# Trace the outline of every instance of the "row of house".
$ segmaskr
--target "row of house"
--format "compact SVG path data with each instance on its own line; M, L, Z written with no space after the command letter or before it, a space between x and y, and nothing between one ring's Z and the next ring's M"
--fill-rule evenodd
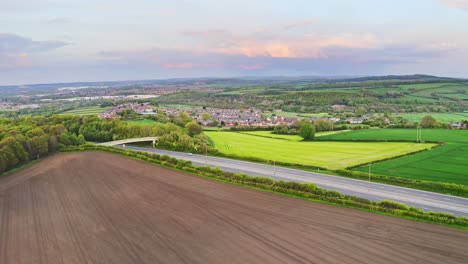
M98 115L101 118L117 118L119 117L118 113L123 111L126 110L131 110L141 115L154 115L155 113L149 103L125 103L127 104L122 104L112 108Z

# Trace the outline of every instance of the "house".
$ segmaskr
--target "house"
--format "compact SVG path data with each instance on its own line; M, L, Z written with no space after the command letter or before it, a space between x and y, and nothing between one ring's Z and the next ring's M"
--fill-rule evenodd
M344 108L346 107L346 105L338 104L334 104L336 105L332 105L333 110L337 111L341 111L345 109Z
M363 123L363 119L361 118L352 118L348 119L348 122L351 124L361 124Z

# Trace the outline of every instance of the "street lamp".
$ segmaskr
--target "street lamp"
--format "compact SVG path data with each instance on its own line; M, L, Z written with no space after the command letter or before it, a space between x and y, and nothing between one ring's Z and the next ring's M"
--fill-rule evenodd
M273 164L274 162L274 168L273 175L275 178L276 174L276 163L274 159Z
M206 140L204 140L205 152L205 164L208 165L207 155L207 151L208 141Z
M371 180L371 163L369 163L368 173L369 183Z
M371 164L373 163L369 163L368 172L368 192L370 192L371 178Z

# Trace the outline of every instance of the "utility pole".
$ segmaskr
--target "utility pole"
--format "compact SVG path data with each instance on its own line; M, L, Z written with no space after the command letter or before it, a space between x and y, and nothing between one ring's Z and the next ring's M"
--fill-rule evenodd
M368 175L369 181L370 183L371 179L371 163L369 163Z
M208 165L207 158L207 142L205 142L205 161L206 165Z
M421 128L418 124L417 129L417 134L416 132L417 136L416 142L421 142Z
M416 127L416 142L418 142L419 138L419 130L418 132L419 128L420 127Z
M274 162L274 167L273 176L276 176L276 163L274 159L273 164Z
M371 163L369 163L368 174L368 180L369 178L368 187L368 192L370 191L371 179Z
M419 130L419 140L421 143L422 139L422 127L420 127Z

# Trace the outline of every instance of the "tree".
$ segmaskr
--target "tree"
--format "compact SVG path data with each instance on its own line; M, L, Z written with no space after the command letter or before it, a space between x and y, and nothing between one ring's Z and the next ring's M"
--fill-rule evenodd
M287 125L283 123L276 125L274 128L272 133L275 134L289 134L289 130Z
M192 121L192 120L188 114L184 112L179 112L177 116L174 119L174 123L180 126L185 126Z
M207 121L211 118L211 116L208 112L204 112L206 113L203 113L201 117L202 117L202 120Z
M42 136L35 136L30 140L31 148L31 157L35 157L39 158L42 156L43 156L47 155L48 151L48 142L46 137Z
M299 136L300 136L305 140L313 140L315 136L315 128L314 126L310 124L305 123L303 124L302 124L299 130Z
M189 135L189 136L193 137L194 136L202 133L203 129L197 122L193 121L186 125L187 131Z
M7 170L12 168L19 163L19 162L18 158L14 155L14 151L8 146L5 146L1 149L2 153L1 158L3 159L5 164L5 169L3 170Z
M432 128L436 127L438 122L437 121L435 118L430 115L425 115L427 116L424 116L420 123L420 125L424 128Z
M317 132L325 131L329 131L330 129L330 121L325 120L321 119L314 121L314 125L315 127Z
M48 153L52 153L56 152L57 148L58 150L58 145L59 143L56 136L53 135L48 138Z
M3 148L8 147L8 151L11 151L17 160L18 160L14 165L17 163L26 161L30 158L22 145L22 144L13 137L6 137L6 138L0 141L0 148Z
M308 123L306 124L310 124L310 120L309 119L305 119L305 118L303 119L299 119L295 120L291 126L293 128L300 128L303 124Z

